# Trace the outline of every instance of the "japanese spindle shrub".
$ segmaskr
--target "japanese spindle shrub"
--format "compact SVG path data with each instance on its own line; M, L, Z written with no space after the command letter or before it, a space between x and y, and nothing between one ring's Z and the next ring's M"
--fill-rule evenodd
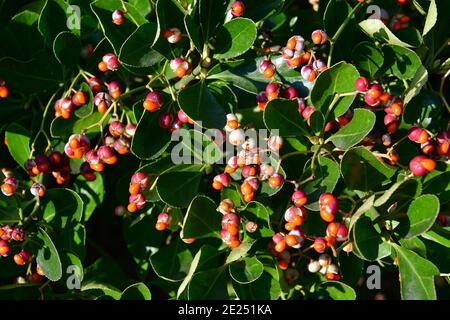
M174 299L365 299L370 298L434 299L450 297L450 141L448 100L450 1L444 0L298 0L156 0L86 0L6 1L2 2L0 13L0 165L2 169L0 207L0 298L29 299Z

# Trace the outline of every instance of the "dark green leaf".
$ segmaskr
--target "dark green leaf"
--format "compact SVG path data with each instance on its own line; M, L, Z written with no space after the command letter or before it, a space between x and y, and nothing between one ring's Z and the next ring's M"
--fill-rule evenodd
M355 147L355 148L348 150L344 155L341 161L341 172L345 182L349 188L354 190L369 191L374 187L380 184L385 180L393 176L396 170L387 166L379 160L368 150L364 147Z
M363 71L372 78L382 66L384 61L383 52L370 42L361 42L353 49L352 56L352 60L358 68L358 70Z
M232 282L233 288L239 298L245 300L274 300L278 299L281 293L281 289L279 280L274 278L269 272L265 271L257 280L248 284L240 284L235 281Z
M67 31L63 31L58 34L55 38L53 44L53 51L56 58L60 63L68 66L73 67L77 65L80 57L81 47L80 39L76 35L71 32Z
M43 219L47 222L60 228L69 228L74 224L81 221L83 212L83 201L79 195L70 189L49 189L46 193L43 199L44 206L43 213Z
M362 216L357 220L352 233L354 252L357 256L369 261L373 261L381 258L389 254L390 247L382 241L381 237L374 227L370 218L366 216Z
M200 82L192 86L187 87L180 92L178 98L179 105L188 116L196 121L201 121L202 127L209 128L224 128L226 121L226 113L222 104L221 106L219 98L208 88L205 81L200 81Z
M295 100L276 99L267 103L264 113L264 120L266 127L270 130L279 130L279 134L283 136L308 136L309 134L307 129L305 120L301 116L298 111L298 106Z
M436 294L434 284L434 276L439 274L439 271L434 264L411 251L403 248L397 245L393 245L397 253L399 270L400 272L401 295L402 299L409 300L436 300Z
M157 252L150 257L150 262L156 274L162 278L171 281L180 281L184 279L188 273L191 264L193 260L192 254L189 250L187 245L179 238L177 238L170 243L169 245L161 247Z
M408 80L413 78L420 67L422 65L419 56L413 51L404 47L396 45L383 45L383 51L385 58L384 64L383 68L386 68L390 72L400 79L404 80Z
M324 114L328 114L328 110L333 99L336 94L350 93L355 91L354 83L359 76L359 73L356 68L352 65L344 62L340 62L320 74L317 78L314 86L311 92L311 101L316 109L321 111ZM331 111L330 116L334 118L344 114L348 109L354 100L356 95L356 92L355 95L341 97L335 105L333 110Z
M359 25L364 32L372 38L376 40L404 47L412 47L411 45L402 41L390 31L388 27L379 19L368 19L359 23Z
M62 266L58 252L56 248L48 234L40 227L36 235L37 239L42 246L37 253L36 261L40 266L44 272L47 278L52 281L57 281L61 278L62 274Z
M406 217L400 219L400 225L394 230L405 238L411 238L421 234L428 231L435 222L440 209L439 200L435 195L426 194L419 197L412 201L412 202L408 209Z
M217 41L215 44L214 57L218 59L228 59L236 57L244 53L251 48L256 38L257 33L256 26L250 19L242 18L237 18L228 22L221 27L218 32Z
M370 133L374 126L376 121L376 117L374 113L366 109L355 109L353 118L347 125L342 128L336 133L326 140L333 142L335 146L343 150L347 150L361 141L365 137Z
M192 278L189 284L188 289L187 295L190 300L206 299L211 300L223 300L228 299L227 285L226 268L223 266L218 268L196 273Z
M30 138L31 134L24 128L20 125L15 123L11 123L7 128L5 133L5 137L8 148L11 155L18 164L23 168L30 155Z
M123 292L121 296L121 300L151 300L151 293L147 286L143 283L136 283L126 288Z
M263 264L255 257L246 257L242 259L237 261L236 261L229 265L229 271L231 276L233 280L241 284L247 284L252 282L258 279L262 274L264 270Z
M216 211L217 207L213 200L205 196L199 195L193 199L188 208L183 224L183 235L187 238L199 238L209 236L213 236L220 237L221 221L221 215Z
M319 289L321 289L325 291L328 297L334 300L355 300L356 298L356 294L353 288L341 282L335 281L328 281L321 284L320 283Z

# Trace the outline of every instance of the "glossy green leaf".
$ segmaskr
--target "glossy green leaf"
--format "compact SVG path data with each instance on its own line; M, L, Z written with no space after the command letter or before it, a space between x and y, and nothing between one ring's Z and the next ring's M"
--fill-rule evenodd
M233 280L241 284L247 284L252 282L258 279L262 274L264 270L263 264L255 257L246 257L242 259L237 261L236 261L229 265L229 271L231 276Z
M60 63L72 67L76 66L80 58L81 46L80 39L76 35L71 32L67 31L63 31L58 34L55 38L53 44L53 51L56 58Z
M412 201L408 209L406 217L400 219L400 225L394 230L398 233L403 237L407 239L421 234L429 230L436 220L440 207L439 203L439 199L434 195L427 194L419 197Z
M352 60L357 68L364 73L371 77L373 77L382 66L384 61L383 52L370 42L361 42L353 49L352 56Z
M217 41L215 44L214 57L218 59L228 59L236 57L244 53L251 48L256 38L257 32L255 23L249 19L243 18L236 18L223 25L218 31Z
M218 268L200 272L194 274L189 284L188 289L187 295L189 300L197 300L201 299L216 300L223 300L228 299L227 284L227 280L226 273L227 269L223 266Z
M348 187L354 190L368 191L380 184L385 180L393 176L396 170L387 166L379 160L368 150L364 147L356 147L347 151L344 155L341 161L341 172L345 182Z
M402 41L390 31L388 27L379 19L368 19L359 23L359 25L364 32L368 35L375 40L404 47L411 47L413 46Z
M401 298L405 300L436 300L436 293L434 283L434 276L439 274L439 271L434 264L411 251L403 248L397 245L393 245L397 253L399 270L400 272Z
M139 26L126 40L121 47L119 57L121 63L126 66L130 66L143 69L142 72L150 72L153 70L150 68L159 62L164 58L161 54L152 49L152 45L157 34L157 24L149 22Z
M143 283L136 283L126 288L123 292L121 296L121 300L151 300L151 293L147 286Z
M62 274L62 266L60 258L57 250L54 244L48 234L40 227L36 235L37 241L41 244L41 248L38 250L36 260L44 272L47 278L52 281L57 281L61 278Z
M148 22L135 7L131 3L124 2L127 12L124 16L125 18L123 23L119 26L115 25L112 21L112 13L114 10L122 8L122 2L119 0L97 0L90 4L92 10L99 21L101 29L113 48L116 54L119 54L121 47L128 37L135 31L136 27Z
M198 195L191 202L187 210L183 224L183 235L187 238L198 238L210 236L220 237L221 221L221 214L216 210L217 206L214 201L207 197L206 196Z
M173 240L170 244L162 247L154 254L150 258L150 262L156 274L160 277L169 281L180 281L184 279L188 273L193 259L192 254L189 250L187 245L179 238Z
M224 128L226 121L226 112L223 105L221 105L219 98L211 91L205 81L201 81L196 84L183 89L179 94L178 99L179 105L188 116L196 121L201 121L202 127L209 128Z
M356 294L353 288L341 282L335 281L328 281L321 284L320 284L319 288L325 291L326 293L329 297L330 298L334 300L355 300L356 298Z
M15 123L11 123L7 128L5 133L5 137L8 148L11 155L18 164L23 168L24 168L25 163L28 159L30 154L30 139L31 135L30 132L20 125Z
M366 109L355 109L353 117L351 121L337 132L327 139L327 141L331 141L337 147L343 150L347 150L361 141L365 137L370 133L374 126L376 121L376 117L374 113Z
M317 78L314 86L311 92L311 101L316 109L321 111L323 114L327 114L328 110L333 99L336 94L350 93L355 91L354 83L359 76L359 73L354 66L345 62L340 62L320 74ZM339 98L329 116L335 118L345 113L355 99L356 93L354 95L346 96Z
M270 130L278 130L280 135L285 136L300 136L309 135L306 122L301 116L298 111L298 106L295 100L276 99L267 103L264 113L264 120L266 127Z
M386 247L390 249L381 239L380 235L375 229L370 218L366 216L362 216L357 220L352 233L353 243L354 249L354 253L368 261L373 261L379 259L385 255L385 251Z
M422 35L425 36L435 25L437 21L438 13L438 11L435 0L430 0L430 3L423 30Z
M422 66L421 61L418 55L413 51L407 48L401 46L395 45L383 45L383 51L385 58L385 63L383 67L400 79L404 80L408 80L413 78L416 74L417 70Z
M274 300L278 299L281 293L281 289L279 280L274 278L268 271L264 271L260 277L256 280L248 284L241 284L235 281L232 282L233 288L239 298L243 300Z
M60 228L69 228L74 224L81 221L83 212L83 201L79 195L70 189L49 189L46 193L42 201L44 205L43 214L43 219L47 222Z
M448 227L444 228L444 227L435 226L423 234L422 233L422 237L428 240L430 240L440 244L441 245L450 248L450 228Z
M77 192L83 201L84 205L84 221L88 221L96 208L103 203L105 196L106 191L105 188L103 176L99 173L94 181L87 181L81 176L77 177L74 183L77 189Z
M69 16L72 12L69 7L68 4L62 1L47 0L40 14L38 24L38 28L40 32L43 36L48 46L51 47L60 32L68 30L67 24ZM76 17L71 16L75 23L76 21Z
M450 165L438 164L437 168L425 176L423 180L423 193L427 193L436 195L439 199L442 205L448 203L450 200Z
M151 112L145 111L137 124L136 131L131 144L131 150L134 155L141 159L153 159L161 155L169 146L171 142L171 137L167 130L168 129L161 128L158 124L158 118L161 114L158 112Z
M285 2L284 0L261 0L257 1L249 1L245 2L245 11L244 16L251 19L256 22L267 19L278 12L282 9Z
M217 29L223 24L227 7L227 3L225 1L217 0L212 0L208 1L199 1L199 23L201 27L204 41L209 43L209 39L215 34Z

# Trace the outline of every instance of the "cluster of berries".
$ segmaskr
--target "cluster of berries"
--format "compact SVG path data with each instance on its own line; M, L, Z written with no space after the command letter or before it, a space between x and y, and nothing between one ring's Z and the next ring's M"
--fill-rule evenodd
M240 217L236 213L236 207L233 201L229 199L225 199L221 201L217 210L218 211L223 214L221 223L222 229L220 234L222 239L225 244L231 248L235 248L239 247L241 243L239 235Z
M366 104L366 108L373 110L378 107L382 107L386 114L384 118L384 123L386 127L388 134L392 134L396 132L400 124L399 118L403 111L403 102L399 97L390 95L389 93L385 91L381 85L377 83L370 83L368 79L364 77L359 77L355 82L355 87L357 91L364 95L364 100Z
M276 83L270 83L266 86L265 90L257 94L256 99L259 110L264 110L266 107L266 103L279 97L281 97L290 100L296 100L298 104L298 110L301 115L306 106L304 100L298 96L298 92L295 88L290 86L282 89L282 86Z
M51 172L52 176L56 179L57 184L63 184L70 180L71 176L70 175L71 170L69 158L64 154L58 151L53 151L47 156L43 154L37 155L34 159L30 159L25 163L25 167L30 177L34 177L42 173L47 174ZM45 192L44 186L38 183L34 183L30 190L33 195L37 195L42 196Z
M194 121L190 118L188 117L184 111L180 109L176 114L172 114L168 112L165 112L160 115L158 119L158 125L162 128L167 129L169 133L172 133L177 130L181 128L183 124L194 124Z
M319 260L311 260L308 265L308 271L312 273L320 272L322 274L329 280L334 280L338 281L341 279L337 265L332 263L332 261L331 257L327 254L321 254L318 259Z
M12 241L20 242L24 240L26 236L26 232L23 228L19 226L13 227L10 225L5 225L0 228L0 256L6 257L10 255L12 250L10 243ZM13 255L13 260L17 265L22 266L29 262L31 257L29 253L25 250L21 250L21 251Z
M71 98L67 97L62 98L56 101L54 106L55 112L55 117L62 117L65 119L69 119L73 110L84 105L88 102L88 96L86 92L79 90L74 93Z
M129 203L127 207L127 210L132 213L138 210L143 208L146 202L145 196L141 193L146 189L147 189L150 183L149 177L143 172L136 172L131 178L129 189L130 196L129 197Z

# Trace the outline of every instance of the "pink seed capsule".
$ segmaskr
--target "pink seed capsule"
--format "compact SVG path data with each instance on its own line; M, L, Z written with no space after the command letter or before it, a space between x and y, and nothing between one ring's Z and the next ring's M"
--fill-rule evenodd
M367 78L363 77L358 77L355 82L355 86L356 90L360 92L364 92L364 91L368 90L369 86L369 82Z
M286 99L292 100L298 97L298 93L296 89L293 87L287 87L283 92L282 96Z
M255 222L251 221L247 221L245 226L247 231L247 232L252 233L253 233L257 230L258 226Z
M120 63L118 57L112 53L107 53L109 54L105 54L102 59L103 62L106 63L107 68L112 71L117 71L120 66Z
M313 247L316 252L321 253L325 252L325 251L327 247L327 241L322 237L317 237L314 242Z
M309 65L306 65L301 68L301 74L303 78L307 81L311 82L315 80L317 75L317 74L313 67Z
M162 128L169 128L173 121L173 118L171 114L167 112L165 112L161 114L158 119L158 125Z
M230 186L231 182L230 176L228 174L224 173L223 173L215 176L213 180L218 182L222 184L225 188L226 187Z
M119 121L114 121L110 123L109 127L109 131L113 137L119 137L124 133L125 129L125 126Z
M100 159L102 160L106 160L114 156L115 156L115 154L112 148L108 146L102 146L98 148L97 153Z
M146 189L149 185L150 184L150 180L147 175L143 172L136 172L131 178L131 183L134 184L139 184L139 185L141 189L142 190Z
M307 203L307 197L305 193L301 190L297 190L292 194L291 199L296 207L301 207Z
M239 225L240 221L240 219L238 215L234 213L229 213L224 215L223 214L222 222L221 220L222 229L227 229L227 226L230 225Z
M121 25L124 21L124 13L120 10L115 10L112 14L112 19L113 23L117 25Z

